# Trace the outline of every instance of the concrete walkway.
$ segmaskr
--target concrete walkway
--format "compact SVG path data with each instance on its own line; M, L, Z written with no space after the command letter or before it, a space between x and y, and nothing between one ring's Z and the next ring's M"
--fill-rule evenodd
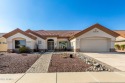
M118 69L122 71L125 71L125 54L124 53L120 53L114 52L115 53L108 52L110 53L83 53L83 54L96 59L111 66Z
M52 52L47 52L41 56L32 66L28 69L26 73L44 73L48 72L48 69L51 58L52 54Z
M125 72L67 72L63 73L56 73L58 74L54 73L34 73L18 74L0 74L0 83L125 83Z

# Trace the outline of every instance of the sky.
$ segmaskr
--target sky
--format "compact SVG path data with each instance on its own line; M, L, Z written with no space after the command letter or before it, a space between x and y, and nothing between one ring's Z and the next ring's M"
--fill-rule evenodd
M98 23L112 30L125 30L125 0L0 0L0 32L9 32L17 28L19 28L25 31L25 30L29 29L34 30L82 30L94 24Z

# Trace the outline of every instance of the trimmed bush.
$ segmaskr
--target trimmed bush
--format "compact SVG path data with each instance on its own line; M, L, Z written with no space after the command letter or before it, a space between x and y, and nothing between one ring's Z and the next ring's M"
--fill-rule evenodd
M118 44L116 44L115 47L117 50L121 50L121 46Z
M124 50L125 49L125 45L121 45L121 50Z
M67 53L65 53L61 56L64 58L68 58Z
M19 52L22 53L30 53L31 51L28 47L22 46L24 47L19 48Z

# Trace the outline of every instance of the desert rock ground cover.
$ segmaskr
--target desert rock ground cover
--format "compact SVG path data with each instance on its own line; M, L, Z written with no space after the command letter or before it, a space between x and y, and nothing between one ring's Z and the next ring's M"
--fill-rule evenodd
M77 53L79 54L69 53L54 53L52 56L51 61L50 59L50 64L48 70L48 72L108 72L119 71L119 70L113 67L102 62L90 57L83 54ZM72 57L71 55L73 55L73 59Z
M25 55L13 53L11 54L12 53L8 54L0 55L0 72L1 74L10 73L25 73L32 65L40 56L32 54L28 54L27 56Z
M51 60L50 65L48 71L49 72L57 72L55 71L60 72L78 72L87 71L85 70L91 66L85 63L79 58L75 56L72 58L69 57L69 55L66 57L60 54L53 54Z

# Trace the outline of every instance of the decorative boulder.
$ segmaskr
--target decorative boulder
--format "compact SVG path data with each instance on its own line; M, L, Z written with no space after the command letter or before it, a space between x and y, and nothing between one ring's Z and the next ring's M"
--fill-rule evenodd
M70 54L70 58L73 58L73 54Z

